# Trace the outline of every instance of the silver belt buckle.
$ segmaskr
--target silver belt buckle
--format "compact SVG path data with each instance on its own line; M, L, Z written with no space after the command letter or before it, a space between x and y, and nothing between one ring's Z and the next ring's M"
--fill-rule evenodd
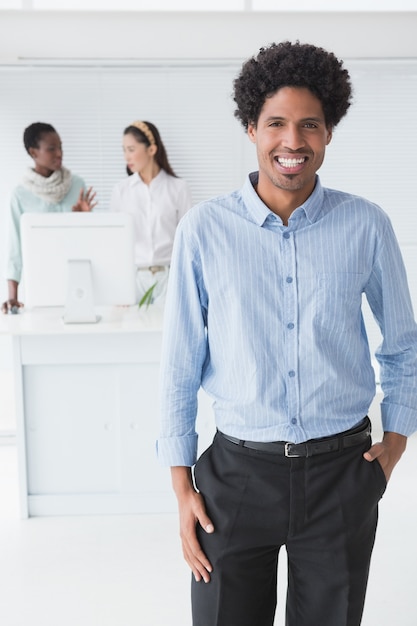
M284 448L285 456L285 457L290 458L297 458L301 456L301 455L295 453L291 453L290 448L290 446L295 445L287 441Z

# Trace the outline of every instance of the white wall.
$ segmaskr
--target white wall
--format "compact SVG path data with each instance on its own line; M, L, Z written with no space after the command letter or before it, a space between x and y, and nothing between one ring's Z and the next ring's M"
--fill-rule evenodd
M104 62L130 60L160 63L169 60L200 62L227 60L239 63L264 45L284 39L315 43L335 52L337 56L347 59L417 59L417 10L413 12L332 13L326 12L302 13L298 12L250 13L186 13L72 12L0 11L0 65L16 66L75 60L83 60L90 65L99 65ZM2 209L0 217L0 248L4 247L5 214ZM7 129L3 125L8 122L0 117L0 133L4 140ZM0 288L0 299L6 294L3 279ZM22 165L28 163L22 148ZM120 97L129 100L128 91ZM238 127L231 115L230 124ZM82 102L83 94L81 90L78 104ZM5 158L4 152L0 151L0 160ZM5 256L0 249L0 259ZM412 125L410 133L416 132ZM417 235L412 243L417 243ZM0 100L2 87L0 83ZM415 142L410 135L409 140Z
M279 40L288 39L314 43L333 50L338 56L361 57L417 57L417 10L412 12L333 13L323 12L302 13L298 12L244 13L189 13L69 12L0 12L0 62L32 58L77 58L100 59L111 58L160 59L175 58L198 59L231 58L244 59L257 51L260 46Z

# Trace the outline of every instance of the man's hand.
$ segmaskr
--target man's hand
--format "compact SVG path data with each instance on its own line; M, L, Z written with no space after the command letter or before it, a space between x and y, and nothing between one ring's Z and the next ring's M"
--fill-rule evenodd
M393 470L405 450L407 441L407 437L393 432L385 432L383 438L382 442L377 442L363 455L366 460L370 462L377 460L380 464L384 472L387 482L389 481Z
M97 204L94 200L96 193L92 191L92 186L85 193L81 188L81 190L76 204L72 207L72 211L77 212L88 212L92 210Z
M212 567L208 559L202 550L197 538L196 531L196 525L200 524L203 529L208 533L214 532L213 524L206 514L203 498L193 487L190 468L186 467L171 467L173 485L178 501L180 524L180 534L184 558L190 567L197 582L204 580L207 584L210 580L210 572L212 572Z

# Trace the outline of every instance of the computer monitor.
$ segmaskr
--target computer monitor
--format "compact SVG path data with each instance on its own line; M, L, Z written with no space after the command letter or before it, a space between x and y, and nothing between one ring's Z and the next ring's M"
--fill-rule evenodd
M95 312L95 305L131 305L135 303L136 291L134 256L134 239L132 218L129 214L101 211L85 213L81 212L57 213L26 213L21 216L21 233L25 306L30 308L37 307L65 306L64 323L98 322Z

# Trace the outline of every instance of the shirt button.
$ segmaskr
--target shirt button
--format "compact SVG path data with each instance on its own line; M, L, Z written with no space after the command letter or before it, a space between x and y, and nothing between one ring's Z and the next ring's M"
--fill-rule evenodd
M292 323L288 323L287 326L287 328L291 330L292 329L294 329L294 324Z
M292 283L293 282L293 278L290 276L289 275L286 279L287 284L288 283Z
M283 236L285 239L289 239L290 237L290 233L286 232L284 232Z
M293 425L297 424L297 420L296 418L292 418L291 421L291 422Z
M295 377L295 371L291 370L288 372L289 377Z

